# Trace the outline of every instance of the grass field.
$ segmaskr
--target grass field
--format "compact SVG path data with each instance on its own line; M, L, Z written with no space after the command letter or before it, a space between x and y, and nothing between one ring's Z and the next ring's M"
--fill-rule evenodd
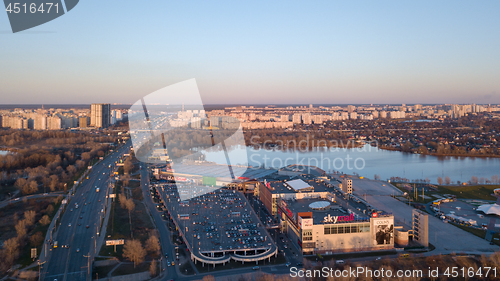
M500 185L470 185L472 186L466 185L468 186L438 186L439 193L444 194L449 194L456 195L458 198L469 199L496 200L496 197L492 196L493 190L500 187Z
M106 234L108 239L131 239L132 237L130 230L131 226L129 220L129 212L120 206L119 201L117 196L112 204L111 209L110 219L108 223ZM154 229L154 226L144 205L141 201L134 200L135 205L135 209L131 212L131 216L133 236L134 239L138 239L143 243L147 240L150 230ZM123 246L116 246L116 254L113 247L103 245L99 255L121 257L123 250ZM121 193L121 182L115 186L115 193Z
M438 187L438 192L425 192L425 195L432 197L432 194L436 194L441 195L448 194L455 195L459 199L473 199L492 200L496 200L496 197L492 196L494 189L500 188L500 185L477 185L455 186L442 185ZM393 185L402 191L407 193L411 196L413 196L413 193L403 188L401 184L397 183ZM415 202L420 203L428 203L431 201L435 200L435 198L422 200L419 196ZM417 195L421 195L421 191L420 193Z

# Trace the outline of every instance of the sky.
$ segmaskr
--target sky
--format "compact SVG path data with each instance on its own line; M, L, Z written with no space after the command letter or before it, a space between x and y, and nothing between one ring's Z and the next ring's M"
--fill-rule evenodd
M204 104L296 104L468 103L500 103L500 1L292 1L155 1L83 0L66 15L40 26L13 35L6 12L0 12L0 104L47 104L132 103L153 91L195 77Z

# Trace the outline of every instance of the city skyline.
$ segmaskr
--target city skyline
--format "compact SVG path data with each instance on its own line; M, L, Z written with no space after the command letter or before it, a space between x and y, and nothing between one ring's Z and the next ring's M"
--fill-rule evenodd
M477 3L446 1L437 3L429 1L407 3L389 2L333 3L326 1L310 4L298 2L255 3L251 4L226 1L211 3L198 2L180 3L152 2L156 9L141 9L115 1L103 3L81 3L66 16L17 35L10 32L6 13L0 13L0 35L2 39L2 67L0 71L2 103L14 104L33 103L95 103L110 102L129 103L160 88L195 77L205 104L237 103L241 104L288 103L338 104L423 103L500 103L499 65L500 53L496 50L500 40L495 34L500 26L500 19L496 16L500 3L493 1Z

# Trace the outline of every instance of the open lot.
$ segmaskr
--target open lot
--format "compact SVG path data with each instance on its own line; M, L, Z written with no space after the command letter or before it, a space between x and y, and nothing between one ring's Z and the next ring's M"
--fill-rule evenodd
M454 201L456 202L441 203L439 207L441 212L446 215L450 214L450 213L468 220L473 220L477 222L476 226L481 226L481 224L488 224L491 218L495 218L494 216L488 215L483 214L476 211L476 207L460 200Z
M446 254L455 252L458 253L464 252L474 254L490 253L500 250L497 245L489 245L489 242L454 226L443 222L439 218L429 215L429 242L436 246L435 250L428 254ZM392 213L395 218L395 225L405 225L409 228L412 224L412 212L413 208L402 202L392 197L393 192L402 192L385 182L370 180L353 180L354 193L359 196L364 197L366 194L366 200L376 208Z

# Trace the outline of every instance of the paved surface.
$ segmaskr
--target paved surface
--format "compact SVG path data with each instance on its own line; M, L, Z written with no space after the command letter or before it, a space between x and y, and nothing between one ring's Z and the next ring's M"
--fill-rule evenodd
M439 219L429 214L429 242L433 244L436 248L434 251L427 253L428 255L439 254L462 253L477 254L490 253L500 250L499 246L490 245L489 242L454 226L443 222ZM412 226L412 212L413 208L402 202L390 196L401 192L386 182L370 180L364 180L353 180L354 193L359 196L366 199L368 203L381 210L392 213L395 218L395 225L403 225Z
M172 279L174 280L178 280L179 274L177 269L178 267L177 262L174 267L167 267L166 265L167 259L164 258L166 253L168 256L168 260L172 261L173 257L175 257L175 246L171 242L171 233L167 226L165 222L161 217L162 212L158 211L155 204L152 200L149 189L149 176L146 164L141 164L141 184L143 193L144 201L150 212L160 236L160 242L163 253L162 254L161 266L162 270L161 276L168 280Z
M465 220L472 220L477 222L476 226L480 226L483 224L488 224L493 216L489 215L485 215L484 213L479 213L475 210L477 207L467 203L460 200L454 201L456 202L441 203L439 206L440 211L446 215L452 214L461 217Z
M108 166L115 163L123 154L129 151L130 147L130 142L116 150L110 155L94 166L88 176L89 180L84 180L68 204L55 233L53 240L58 241L59 247L51 250L50 257L44 267L41 280L86 280L90 280L88 264L91 264L93 258L96 253L98 238L97 234L100 230L101 222L104 216L104 212L110 177L109 173L110 169ZM100 187L100 192L96 192L96 187ZM69 248L61 247L67 244ZM80 206L76 208L75 203Z
M23 196L24 197L19 197L11 200L7 200L0 202L0 208L2 208L11 204L14 204L19 202L23 202L23 200L28 199L33 199L49 197L57 197L64 194L61 192L53 192L51 193L38 194Z

